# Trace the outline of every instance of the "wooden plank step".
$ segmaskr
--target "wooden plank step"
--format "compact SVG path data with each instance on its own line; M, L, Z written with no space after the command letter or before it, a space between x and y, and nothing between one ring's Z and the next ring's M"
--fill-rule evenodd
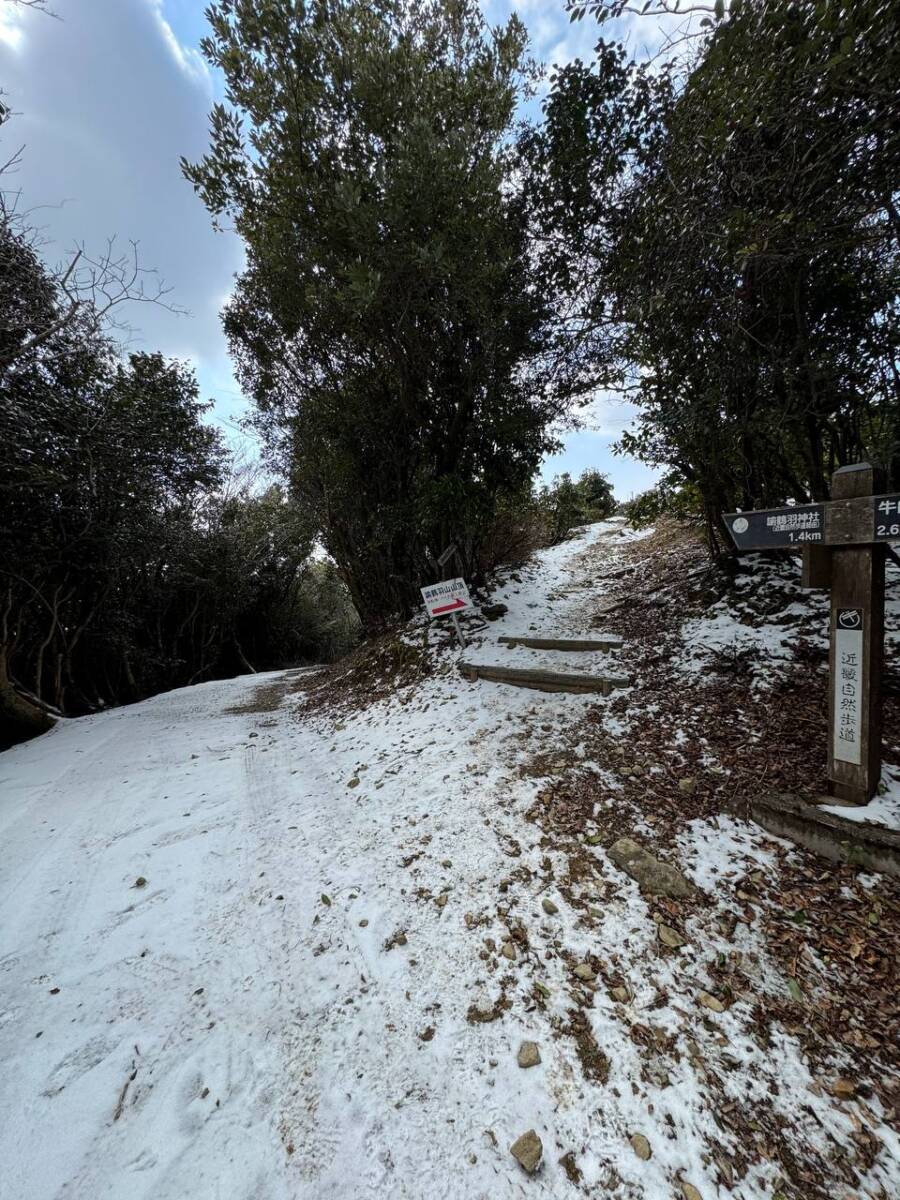
M500 636L497 641L511 647L522 646L533 649L550 650L557 650L567 652L605 651L621 649L623 644L622 639L614 637L608 637L600 639L586 639L552 638L533 636Z
M481 679L549 692L567 692L576 694L597 693L607 696L616 688L630 686L630 677L602 677L583 674L564 673L538 669L528 669L460 662L459 669L463 677L472 682Z

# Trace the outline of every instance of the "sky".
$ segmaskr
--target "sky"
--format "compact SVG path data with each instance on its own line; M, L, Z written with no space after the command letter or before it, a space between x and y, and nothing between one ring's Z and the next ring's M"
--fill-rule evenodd
M0 0L0 88L15 117L3 127L0 150L4 161L22 145L21 165L3 185L21 193L19 202L43 232L45 258L60 262L75 244L99 251L112 235L127 249L129 238L138 241L141 262L156 269L171 289L170 297L187 315L152 306L133 307L126 317L133 330L131 345L189 361L195 368L203 397L215 401L210 415L232 447L252 453L253 444L238 424L249 408L232 371L219 314L242 262L242 247L236 235L214 232L205 208L180 173L179 158L197 159L207 149L207 117L212 102L222 96L221 82L196 49L205 31L205 0L50 0L55 17ZM654 473L635 461L612 455L611 445L634 416L631 407L613 398L598 397L586 416L588 427L565 436L564 452L545 461L543 476L594 467L609 475L621 500L653 485ZM570 24L563 0L482 0L489 21L498 22L515 9L530 31L533 53L548 64L590 58L597 26L590 20ZM644 48L633 28L618 29L639 54ZM642 28L642 39L654 33Z

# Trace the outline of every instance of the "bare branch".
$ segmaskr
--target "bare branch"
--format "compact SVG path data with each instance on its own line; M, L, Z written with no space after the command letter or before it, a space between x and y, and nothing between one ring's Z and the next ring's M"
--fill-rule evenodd
M18 340L14 339L0 357L0 369L6 368L14 361L38 349L58 333L79 321L87 333L96 333L106 326L128 330L127 324L116 319L120 307L133 303L158 305L178 315L185 315L187 310L168 301L171 290L152 268L141 267L137 242L131 239L128 252L117 253L116 238L109 238L104 249L97 257L90 256L82 245L76 247L71 257L51 272L61 301L40 328L22 328L9 318L0 327L4 332L21 335Z

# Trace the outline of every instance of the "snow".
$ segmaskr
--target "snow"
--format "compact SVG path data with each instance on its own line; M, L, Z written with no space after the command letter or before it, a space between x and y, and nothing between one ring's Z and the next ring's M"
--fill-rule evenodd
M691 918L680 954L661 956L650 911L636 886L595 847L595 876L578 885L601 906L591 928L546 878L548 859L558 880L568 867L525 816L542 781L519 771L540 744L552 750L598 697L547 694L460 679L454 650L440 673L352 716L301 715L304 673L278 673L200 685L58 727L0 757L0 1158L3 1195L20 1200L182 1200L183 1196L286 1200L441 1197L450 1200L575 1194L558 1159L572 1150L588 1192L651 1200L676 1194L678 1178L693 1183L707 1200L717 1195L709 1145L729 1147L698 1061L714 1069L726 1046L742 1069L721 1074L734 1102L775 1104L823 1152L853 1130L849 1112L813 1091L799 1047L786 1032L767 1054L745 1035L749 998L700 1021L696 992L713 987L703 965L707 951L736 949ZM495 594L510 610L479 637L481 661L544 661L539 653L499 647L500 634L583 634L602 586L592 552L637 538L608 521L545 553ZM741 821L695 822L678 843L681 868L712 891L720 872L766 869L774 842ZM598 986L587 1021L611 1071L606 1084L585 1077L573 1038L564 1034L572 1015L571 978L561 947L577 958L598 954L628 983L632 999L623 1007ZM673 1036L677 1049L650 1079L622 1014ZM885 1149L867 1175L870 1195L899 1186L897 1137L879 1124ZM544 1167L527 1180L507 1150L530 1127L544 1140ZM734 1183L735 1200L770 1196L778 1171L768 1162ZM755 931L747 927L741 945L757 956L761 989L785 987ZM513 964L493 952L517 921L527 930L529 949ZM524 1072L514 1059L523 1038L539 1043L542 1063ZM496 1021L470 1023L470 1006L508 1003ZM638 1131L649 1137L654 1156L641 1162L627 1140ZM548 990L544 1011L533 1002L536 982ZM256 697L283 690L270 712ZM554 898L559 914L544 914L543 898ZM574 670L593 656L565 655Z
M893 830L900 830L900 768L893 766L884 766L882 774L881 784L878 792L866 806L848 805L818 805L822 810L848 820L883 826Z

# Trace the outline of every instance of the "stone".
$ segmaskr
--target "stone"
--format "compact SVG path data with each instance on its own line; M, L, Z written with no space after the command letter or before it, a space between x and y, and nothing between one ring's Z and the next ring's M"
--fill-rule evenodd
M502 603L494 603L496 604L483 605L481 609L482 616L491 621L497 620L506 615L508 611L508 606Z
M505 942L500 952L502 956L513 962L517 960L517 954L515 946L513 942Z
M696 788L696 780L692 777L684 777L679 780L678 786L680 791L685 794L692 794Z
M368 919L363 918L359 922L359 927L363 928L367 927L369 923Z
M523 1041L520 1046L517 1056L517 1062L519 1067L525 1069L538 1065L541 1061L539 1049L538 1045L532 1041Z
M441 861L441 866L447 869L452 868L452 863L450 859L446 859Z
M545 897L542 901L542 905L543 911L549 915L555 915L559 912L557 905L551 900Z
M603 836L600 834L594 834L592 835L587 835L584 840L587 845L594 846L601 844L603 840Z
M611 989L611 996L619 1003L628 1003L632 999L628 988L623 986L616 986Z
M348 782L346 786L349 788L354 788L360 785L360 779L357 777L352 777Z
M643 1161L647 1161L651 1158L652 1152L650 1144L647 1138L642 1134L636 1133L629 1139L632 1147L636 1155Z
M725 1006L718 998L704 991L698 992L698 1002L704 1007L713 1012L720 1013L725 1011Z
M510 1146L510 1153L528 1174L534 1174L540 1165L543 1151L541 1139L532 1128L521 1136Z
M673 949L678 949L686 944L685 940L678 931L662 923L658 927L658 932L659 940L666 946Z
M669 864L659 861L635 841L629 838L620 838L606 851L614 864L636 881L643 893L683 899L694 894L696 890L683 874Z
M586 982L593 982L595 978L595 973L590 964L585 962L577 965L574 969L574 973L576 977Z
M663 1060L658 1058L654 1058L647 1062L644 1069L647 1079L656 1087L662 1089L671 1086L671 1080Z
M691 1183L682 1181L681 1184L681 1189L684 1200L703 1200L702 1196L698 1189L693 1185Z
M133 888L139 889L143 888L147 886L147 879L142 876L138 876L133 885L132 884Z

